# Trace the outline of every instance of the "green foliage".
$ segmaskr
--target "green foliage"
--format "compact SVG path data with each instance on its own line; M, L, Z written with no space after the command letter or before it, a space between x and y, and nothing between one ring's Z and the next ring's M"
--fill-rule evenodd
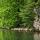
M33 12L33 10L35 2L31 0L32 1L28 0L25 0L25 2L23 6L18 9L20 9L20 13L19 14L22 19L22 25L24 25L24 27L32 27L33 25L33 23L35 15ZM30 3L27 3L28 2Z
M35 7L37 1L36 0L32 1L34 0L0 0L0 27L10 27L8 28L13 27L21 27L25 26L23 27L32 27L33 23L33 22L35 15L33 12L33 8ZM35 1L36 1L36 2L35 3ZM23 25L23 26L22 26L22 25Z
M14 25L16 21L16 13L17 9L16 11L16 5L14 0L1 0L0 5L0 27L9 27L14 26Z

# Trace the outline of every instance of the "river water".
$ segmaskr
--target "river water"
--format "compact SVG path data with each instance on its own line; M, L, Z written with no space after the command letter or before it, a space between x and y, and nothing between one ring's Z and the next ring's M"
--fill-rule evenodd
M28 32L22 31L24 32L16 31L0 31L0 40L40 40L40 33L34 32Z

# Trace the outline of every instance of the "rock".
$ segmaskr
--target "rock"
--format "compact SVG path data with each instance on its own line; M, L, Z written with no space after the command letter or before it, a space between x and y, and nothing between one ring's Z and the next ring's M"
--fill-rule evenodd
M38 20L37 16L34 21L33 25L35 29L39 29L40 31L40 18L38 22Z

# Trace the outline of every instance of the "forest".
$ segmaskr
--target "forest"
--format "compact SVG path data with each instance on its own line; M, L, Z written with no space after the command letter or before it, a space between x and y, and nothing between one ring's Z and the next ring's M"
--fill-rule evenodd
M35 8L39 6L40 6L40 0L0 0L0 27L9 28L16 28L25 27L23 28L28 27L29 28L33 27L33 23L35 19L34 18L36 15L34 11L32 10Z

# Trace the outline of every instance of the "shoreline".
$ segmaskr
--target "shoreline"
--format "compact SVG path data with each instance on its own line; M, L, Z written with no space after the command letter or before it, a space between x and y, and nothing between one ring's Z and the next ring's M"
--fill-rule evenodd
M33 32L40 32L40 30L38 28L37 30L34 28L10 28L12 29L6 28L0 28L0 31L8 31L6 30L11 31L19 31L19 32L23 31L28 32L28 31Z

